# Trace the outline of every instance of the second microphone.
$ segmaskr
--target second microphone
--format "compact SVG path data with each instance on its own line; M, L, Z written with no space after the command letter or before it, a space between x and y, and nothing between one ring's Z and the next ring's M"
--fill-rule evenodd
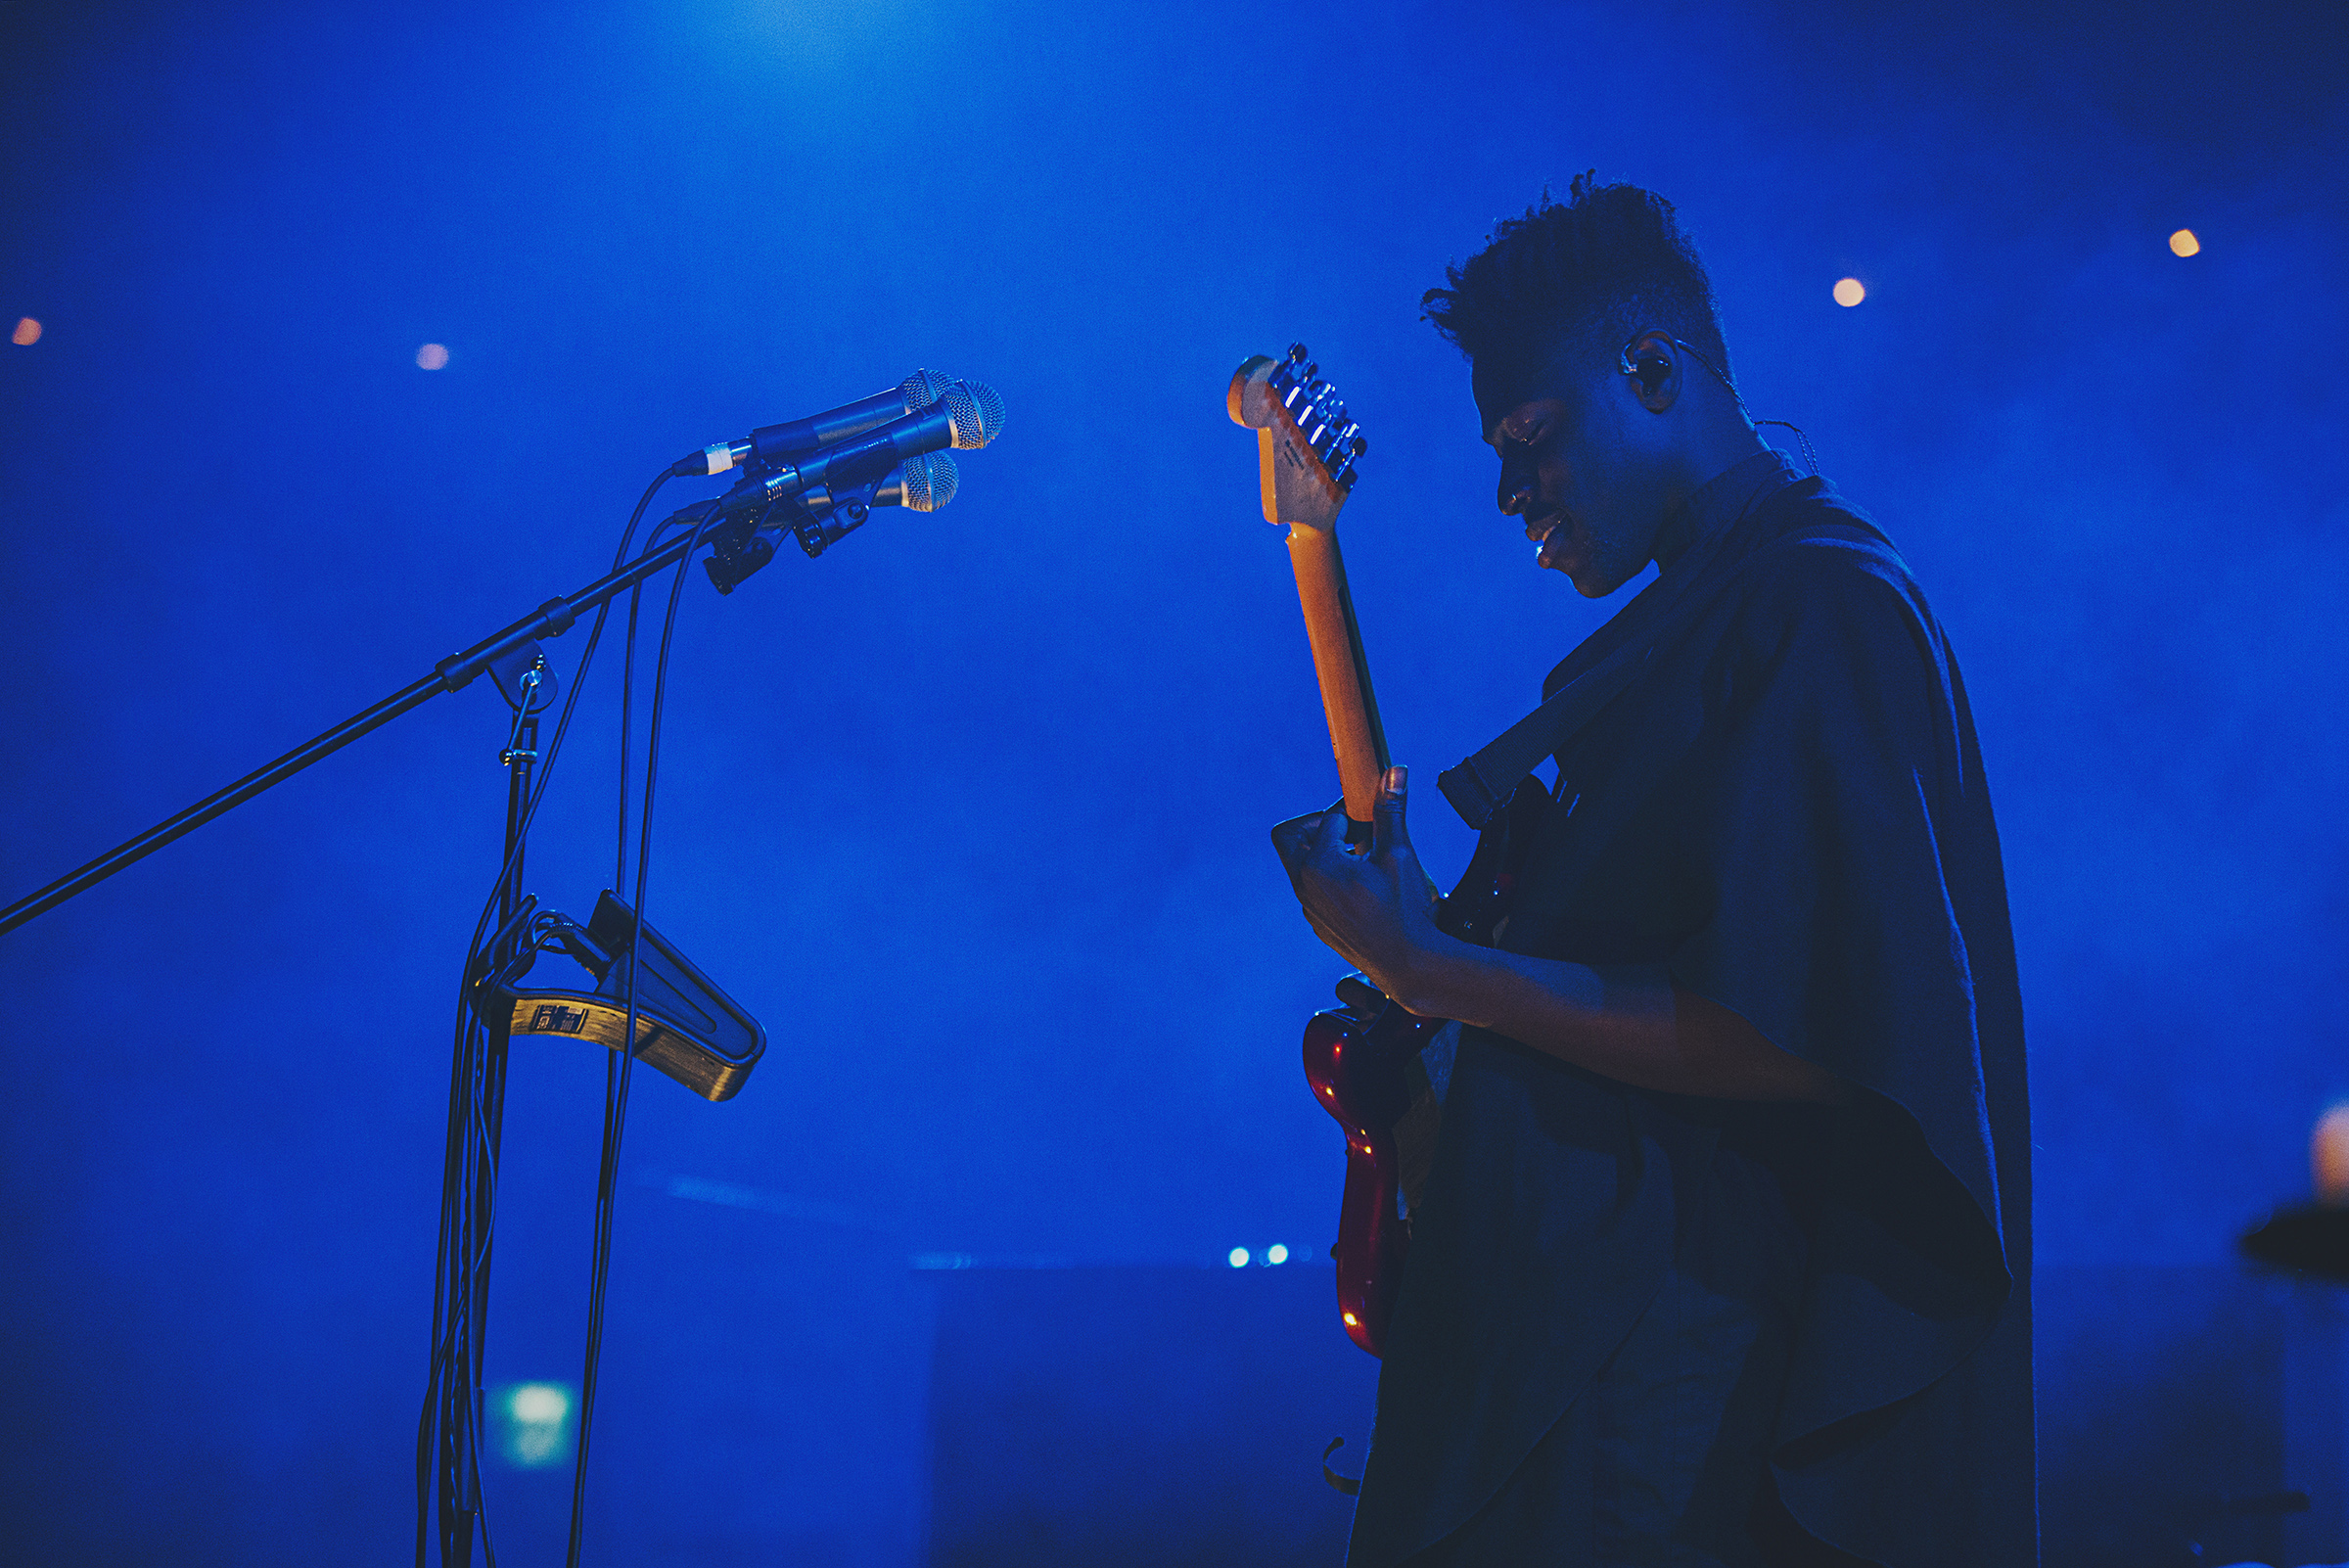
M819 486L836 492L856 487L920 455L944 448L975 449L989 444L999 432L1003 417L1003 402L991 387L968 380L946 383L929 407L901 417L852 439L815 450L765 475L744 480L719 502L730 513L770 505Z

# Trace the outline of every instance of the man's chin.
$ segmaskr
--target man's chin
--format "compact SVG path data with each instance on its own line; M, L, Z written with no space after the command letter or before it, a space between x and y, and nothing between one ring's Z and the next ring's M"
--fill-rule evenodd
M1593 566L1582 566L1573 568L1560 568L1570 578L1578 594L1589 599L1604 599L1625 585L1630 579L1630 575L1615 575Z

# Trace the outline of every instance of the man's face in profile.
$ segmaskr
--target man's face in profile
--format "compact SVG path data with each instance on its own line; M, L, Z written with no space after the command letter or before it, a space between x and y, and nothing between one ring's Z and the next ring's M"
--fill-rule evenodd
M1485 433L1501 463L1496 502L1502 513L1522 519L1527 538L1536 544L1539 568L1563 572L1585 597L1603 598L1636 575L1650 560L1662 509L1651 484L1643 484L1626 414L1642 411L1612 384L1620 378L1565 374L1554 364L1528 375L1480 364L1475 367L1475 394Z

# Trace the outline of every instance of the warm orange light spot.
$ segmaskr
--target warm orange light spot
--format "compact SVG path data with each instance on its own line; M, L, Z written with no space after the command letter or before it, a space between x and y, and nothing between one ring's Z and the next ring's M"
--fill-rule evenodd
M1350 1313L1344 1313L1343 1319L1348 1326L1356 1326L1359 1321L1355 1314Z
M2181 258L2197 254L2201 248L2198 238L2191 230L2182 228L2171 235L2168 242L2170 250Z
M18 346L29 346L37 342L42 334L42 324L37 320L26 315L16 324L11 341Z
M1837 304L1847 307L1855 306L1862 302L1866 293L1865 286L1856 278L1848 276L1839 280L1833 285L1832 296Z
M2349 1103L2332 1105L2318 1121L2311 1138L2311 1162L2315 1195L2320 1202L2338 1204L2349 1203Z
M437 370L445 367L449 361L449 351L444 345L429 343L422 346L417 351L415 362L420 369Z

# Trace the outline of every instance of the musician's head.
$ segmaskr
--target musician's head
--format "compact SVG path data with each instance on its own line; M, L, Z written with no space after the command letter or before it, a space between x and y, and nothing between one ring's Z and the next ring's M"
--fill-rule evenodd
M1564 203L1543 199L1523 216L1498 223L1484 251L1446 270L1449 286L1426 293L1425 316L1469 358L1484 436L1500 456L1499 508L1523 520L1543 567L1566 572L1586 596L1610 594L1654 558L1658 529L1683 495L1760 445L1737 398L1710 282L1667 201L1635 185L1600 185L1593 174L1576 178Z

